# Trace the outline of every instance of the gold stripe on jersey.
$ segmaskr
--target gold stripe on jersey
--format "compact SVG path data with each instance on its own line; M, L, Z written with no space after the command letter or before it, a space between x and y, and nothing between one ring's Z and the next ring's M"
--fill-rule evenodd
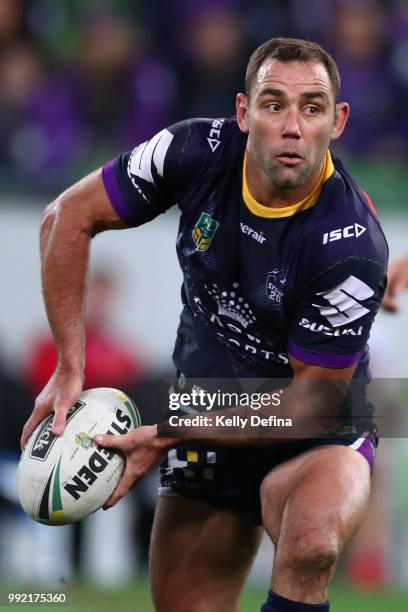
M279 218L292 216L315 205L319 197L324 184L330 177L333 173L334 167L331 156L329 151L327 151L325 157L323 168L315 187L310 194L300 201L291 205L283 207L269 207L261 204L254 199L249 190L246 177L246 152L244 156L243 167L243 175L242 194L245 204L252 213L257 216L267 218Z

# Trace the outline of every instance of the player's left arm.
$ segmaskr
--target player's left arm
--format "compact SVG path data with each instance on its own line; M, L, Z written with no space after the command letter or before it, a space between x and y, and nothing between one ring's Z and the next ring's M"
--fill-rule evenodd
M347 391L347 385L353 374L357 364L344 368L326 368L305 363L291 356L290 360L294 373L293 382L285 391L279 412L281 416L291 418L294 424L290 438L282 438L281 432L271 427L269 431L263 430L264 437L255 440L243 433L242 437L225 437L225 427L212 426L211 430L201 429L183 423L183 418L179 419L180 424L175 428L166 423L140 427L127 434L118 436L106 435L96 435L93 440L101 446L120 450L126 457L125 469L120 482L110 498L104 506L104 510L112 507L127 494L134 483L146 475L165 455L169 449L182 442L194 441L209 442L217 445L240 446L280 443L292 441L298 436L302 438L306 436L319 433L334 421L337 410ZM214 418L218 415L247 417L251 410L247 405L212 413ZM330 415L326 407L329 403L332 409ZM267 417L269 412L264 409L262 416Z
M396 312L400 309L397 300L398 296L406 289L408 288L408 255L406 255L391 263L388 272L388 282L386 291L381 305L383 309L389 312Z
M179 420L179 425L175 428L166 423L140 427L127 434L118 436L106 435L96 435L93 440L101 446L120 450L126 457L125 469L121 480L109 500L104 504L104 510L112 507L125 496L135 482L143 477L165 456L169 449L182 442L186 444L190 441L232 446L244 446L290 442L297 438L303 438L319 434L327 427L333 424L339 405L343 400L348 388L348 383L354 372L356 364L346 368L326 368L308 364L291 357L290 359L294 374L293 382L285 390L279 410L279 416L290 417L293 423L289 438L287 432L272 427L259 430L262 437L255 438L243 431L241 437L225 437L225 427L215 425L210 429L193 427L188 424L183 424L183 416ZM251 409L247 405L212 413L213 420L218 414L228 417L237 416L244 419L250 417ZM270 410L264 409L259 416L268 418ZM328 405L332 408L329 412Z

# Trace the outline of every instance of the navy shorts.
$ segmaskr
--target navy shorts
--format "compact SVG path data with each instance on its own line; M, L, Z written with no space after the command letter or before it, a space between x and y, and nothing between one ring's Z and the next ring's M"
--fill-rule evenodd
M352 437L307 439L268 446L236 447L217 447L211 448L194 445L182 445L170 450L167 457L160 466L161 484L158 492L160 496L185 496L207 502L221 508L240 512L252 524L261 525L260 487L264 478L273 468L303 453L320 446L330 444L349 446L364 456L373 470L377 439L372 433L363 432Z

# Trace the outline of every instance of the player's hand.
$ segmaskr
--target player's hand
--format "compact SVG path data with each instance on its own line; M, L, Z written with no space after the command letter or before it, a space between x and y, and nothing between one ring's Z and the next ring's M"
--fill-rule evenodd
M20 441L20 446L23 449L29 437L41 421L53 411L55 412L52 429L53 433L57 435L62 435L65 429L66 419L67 412L78 399L82 391L84 378L82 373L74 373L71 371L66 371L62 368L57 368L45 387L38 396L35 401L33 412L25 424Z
M390 266L388 272L388 282L386 291L381 305L383 309L389 312L395 312L399 310L399 306L396 299L401 292L408 287L408 256L406 256L393 262Z
M121 451L125 456L125 468L121 480L112 495L103 506L105 510L114 506L118 501L124 497L135 482L147 474L154 465L160 461L172 444L169 439L161 439L157 438L157 428L154 424L153 426L143 426L136 429L127 434L121 435L96 435L93 439L97 444L103 447L115 449Z

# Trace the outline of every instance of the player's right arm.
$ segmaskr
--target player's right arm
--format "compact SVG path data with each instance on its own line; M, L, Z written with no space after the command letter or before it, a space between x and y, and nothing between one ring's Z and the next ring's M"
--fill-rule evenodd
M41 222L40 239L41 267L43 295L48 318L58 351L58 362L55 371L47 384L36 399L33 412L24 427L21 439L21 447L25 445L29 436L41 421L53 410L55 411L53 426L54 433L61 434L64 430L67 411L77 400L82 390L85 364L84 319L86 284L91 239L95 234L107 229L119 229L127 227L113 208L108 197L103 183L101 170L97 170L68 189L46 208Z
M54 410L53 433L63 434L67 412L80 395L84 378L85 348L84 316L86 280L91 238L105 229L119 229L131 226L136 227L150 221L165 211L177 201L180 207L184 191L201 179L208 165L216 163L207 141L211 120L188 120L162 130L148 141L140 144L131 152L123 153L70 188L46 209L42 222L40 239L43 293L47 314L58 352L58 362L55 372L36 400L33 412L23 430L21 445L24 446L29 436L43 419Z

